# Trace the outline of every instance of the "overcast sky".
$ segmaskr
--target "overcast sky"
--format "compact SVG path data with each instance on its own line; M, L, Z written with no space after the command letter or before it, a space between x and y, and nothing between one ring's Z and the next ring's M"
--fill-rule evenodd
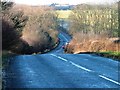
M103 4L108 3L112 3L120 0L11 0L9 1L13 1L20 4L24 4L35 5L42 5L54 3L67 4L74 4L87 3L94 3L101 4L102 3Z

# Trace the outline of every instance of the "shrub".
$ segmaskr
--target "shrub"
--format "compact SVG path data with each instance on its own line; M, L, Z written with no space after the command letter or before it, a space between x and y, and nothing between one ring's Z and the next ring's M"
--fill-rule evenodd
M11 12L11 9L14 3L12 2L2 1L4 2L0 2L2 10L2 15L1 13L2 17L2 20L1 18L2 24L2 50L8 50L16 52L19 52L17 51L23 52L21 51L19 51L25 49L24 46L28 46L28 45L21 41L20 37L22 36L22 31L24 27L25 26L28 19L28 17L24 16L24 13L22 12ZM21 48L17 48L21 45L23 45ZM16 49L20 49L18 50Z
M2 49L5 50L10 50L11 48L11 46L16 45L16 44L18 41L20 37L20 36L16 31L14 28L14 22L13 24L12 20L9 20L11 19L6 16L3 16L2 21Z
M56 16L52 11L51 9L48 9L48 7L42 7L38 8L40 7L35 8L37 7L32 7L29 6L25 8L29 11L28 12L24 11L26 15L27 14L29 17L29 19L24 29L22 38L30 45L28 46L30 46L34 49L31 51L36 52L43 52L47 49L50 49L54 47L57 41L57 30L56 32L57 25L56 21L57 17ZM34 9L34 13L32 12Z

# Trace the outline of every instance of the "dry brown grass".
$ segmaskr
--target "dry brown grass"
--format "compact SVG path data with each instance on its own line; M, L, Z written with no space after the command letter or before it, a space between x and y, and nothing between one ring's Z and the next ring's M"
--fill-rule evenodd
M115 43L114 41L118 39L119 38L109 38L106 36L101 35L89 34L83 34L77 33L77 35L76 33L70 43L66 49L66 52L69 53L73 53L88 52L92 52L107 51L120 51L118 47L120 46L120 43Z

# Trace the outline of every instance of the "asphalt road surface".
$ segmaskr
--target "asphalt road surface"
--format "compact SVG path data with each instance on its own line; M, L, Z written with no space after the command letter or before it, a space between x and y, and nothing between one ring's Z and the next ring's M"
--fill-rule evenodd
M5 83L7 88L120 88L120 84L119 79L120 81L119 74L120 76L119 71L120 65L118 61L115 61L111 59L89 54L63 54L64 52L65 51L61 48L62 46L63 45L70 40L70 37L66 34L61 32L59 35L60 41L60 43L58 47L52 51L46 54L30 55L21 55L10 58L11 60L10 65L6 70L6 75L5 80L6 78L6 83Z

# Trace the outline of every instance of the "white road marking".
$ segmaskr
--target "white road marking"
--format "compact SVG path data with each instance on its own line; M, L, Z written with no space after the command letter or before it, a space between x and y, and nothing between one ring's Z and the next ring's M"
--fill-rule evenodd
M74 63L70 61L71 64L79 68L89 72L92 72L92 70L86 68Z
M62 60L67 62L67 59L65 59L61 57L58 56L58 58Z
M68 60L63 58L59 56L57 56L53 54L51 54L51 55L64 61L67 62Z
M118 85L120 85L120 83L111 79L106 77L102 75L100 75L98 76L104 79L112 82Z
M77 67L83 70L90 72L96 72L94 71L93 71L84 67L77 64L71 61L69 61L66 59L56 55L52 54L51 55L64 61L67 62L71 63L72 65ZM104 79L109 81L118 85L120 85L120 83L116 81L102 75L100 75L98 76Z
M92 72L92 70L86 68L74 63L71 61L69 61L69 63L73 64L72 65L77 67L83 70L90 72ZM52 54L51 55L64 61L68 62L68 61L68 60L59 56Z

